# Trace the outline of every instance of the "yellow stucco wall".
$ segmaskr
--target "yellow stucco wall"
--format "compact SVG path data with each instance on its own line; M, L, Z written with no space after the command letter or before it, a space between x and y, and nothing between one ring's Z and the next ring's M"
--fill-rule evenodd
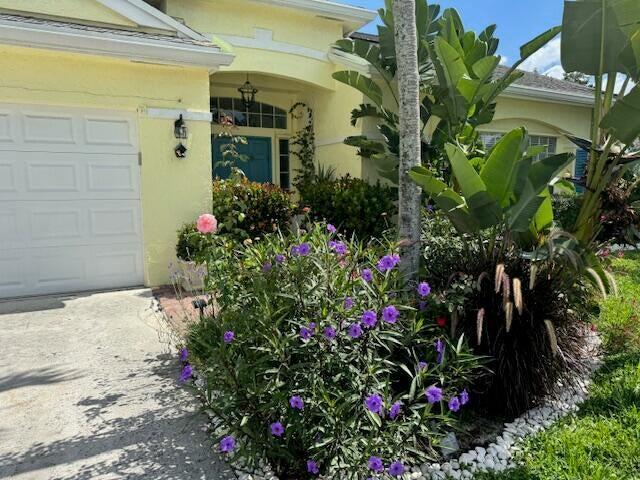
M479 131L494 132L507 132L515 128L522 126L526 127L530 135L540 135L557 137L557 153L575 153L577 147L564 136L563 131L584 138L589 138L591 125L591 110L589 106L574 105L504 97L499 97L497 104L496 114L492 124L480 126Z
M342 36L342 25L340 21L322 18L312 13L245 0L167 0L167 13L183 20L191 27L203 33L225 34L253 38L255 27L273 30L273 41L295 44L322 51L328 51L328 47Z
M0 102L23 103L123 110L138 113L139 123L139 144L143 159L141 175L145 283L150 286L168 282L168 264L174 257L176 231L183 223L195 219L198 214L210 210L210 125L206 122L186 122L191 134L188 159L178 161L173 152L176 141L173 135L173 120L149 118L144 112L146 107L157 107L209 111L209 75L207 70L143 64L105 58L14 47L0 47L0 69L3 73L0 83Z
M133 22L94 0L0 0L0 9L4 9L19 12L37 13L43 15L59 17L66 19L85 20L92 22L110 24L124 26L136 26Z

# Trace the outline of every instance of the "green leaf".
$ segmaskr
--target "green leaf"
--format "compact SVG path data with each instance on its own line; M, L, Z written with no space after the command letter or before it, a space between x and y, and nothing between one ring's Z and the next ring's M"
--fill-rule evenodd
M640 134L640 84L638 84L626 95L622 98L617 100L609 111L602 120L600 126L611 133L624 144L631 144Z
M536 233L541 232L552 226L554 217L551 196L548 190L545 191L544 199L541 205L538 209L533 219L533 226Z
M380 75L389 81L393 78L393 72L390 72L381 62L381 51L379 46L373 43L359 39L341 39L336 42L336 46L341 50L347 53L355 55L366 61L375 68Z
M414 167L409 173L410 178L424 190L447 216L459 231L465 233L474 233L478 231L479 227L475 219L471 216L463 198L440 180L434 177L431 171L423 167Z
M474 217L479 224L480 228L487 228L498 224L502 218L502 212L500 208L493 198L488 194L486 186L467 158L463 151L457 146L452 144L446 144L445 148L451 164L453 173L460 187L462 193L470 210L470 214Z
M525 44L520 47L520 51L521 61L525 60L535 53L543 47L550 41L558 35L562 30L562 26L557 26L549 29Z
M382 108L383 100L383 96L381 88L371 79L356 71L340 71L335 73L331 76L336 80L339 81L356 89L368 98L378 106Z
M443 68L444 78L449 89L454 89L462 77L468 74L467 69L461 56L461 53L448 43L447 41L440 37L436 37L434 44L434 48L438 58Z
M502 208L509 207L514 196L513 191L516 180L516 174L518 170L518 163L522 158L522 154L525 147L525 140L526 132L524 128L518 128L504 135L494 147L491 151L487 160L481 171L480 176L487 187L488 192L498 203Z
M637 31L640 20L640 3L636 0L582 0L584 1L565 1L562 29L561 58L563 69L569 72L578 71L590 75L597 75L601 72L607 73L622 72L626 70L620 58L620 54L625 51L632 35ZM601 57L604 62L601 66Z

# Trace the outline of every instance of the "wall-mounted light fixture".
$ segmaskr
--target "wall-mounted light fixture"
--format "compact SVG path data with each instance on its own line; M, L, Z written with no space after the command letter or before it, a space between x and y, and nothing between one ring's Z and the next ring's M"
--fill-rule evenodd
M249 81L248 73L247 75L247 81L237 90L240 92L242 101L246 109L251 108L255 101L255 96L258 91Z
M179 117L174 123L174 134L175 138L180 139L188 139L188 132L187 127L182 115L181 113Z

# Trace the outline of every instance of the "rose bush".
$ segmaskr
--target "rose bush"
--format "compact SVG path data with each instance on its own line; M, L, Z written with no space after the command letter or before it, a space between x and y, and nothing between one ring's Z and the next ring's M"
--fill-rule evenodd
M220 452L250 468L264 458L282 480L317 476L363 478L383 472L398 476L409 466L437 457L436 449L445 432L451 429L460 410L470 401L467 387L480 368L478 358L471 355L464 336L451 342L435 320L423 312L431 290L425 281L407 291L400 290L397 265L402 261L391 244L363 245L336 235L332 226L316 225L307 233L290 236L272 235L218 260L227 266L216 271L214 287L218 306L215 317L204 318L192 328L188 337L189 359L183 377L191 377L193 365L201 378L201 394L214 417Z

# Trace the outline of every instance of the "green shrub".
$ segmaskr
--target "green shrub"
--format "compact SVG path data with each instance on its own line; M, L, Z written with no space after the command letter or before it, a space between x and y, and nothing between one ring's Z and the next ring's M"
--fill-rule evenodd
M300 191L301 205L310 208L309 216L313 219L319 221L326 221L334 225L342 232L350 236L355 233L360 239L378 238L391 226L391 219L397 212L395 202L397 196L392 189L379 183L370 184L361 179L353 178L348 175L340 179L319 181L304 186Z
M272 184L262 184L249 181L244 176L236 175L226 180L214 180L212 187L213 214L218 220L218 234L228 236L237 242L242 242L248 239L260 238L279 229L286 230L296 207L292 199L291 194Z
M186 261L194 261L197 263L201 263L209 253L209 251L219 243L220 238L214 235L201 233L197 230L196 223L192 222L184 225L178 232L178 241L176 245L176 254L179 259Z
M206 318L192 328L188 340L189 358L203 378L202 397L218 422L216 431L227 450L235 443L229 459L243 461L249 468L265 458L281 480L312 478L316 469L327 478L365 478L372 473L368 465L371 456L379 457L387 469L394 462L413 464L434 458L439 440L455 421L449 406L456 411L463 391L477 372L478 360L470 354L463 339L449 343L443 330L415 308L418 294L400 292L396 257L391 246L369 247L331 235L324 225L317 225L298 237L271 235L228 256L226 270L216 272L222 283L214 285L219 309L215 318ZM442 388L443 400L429 402L425 392L431 387ZM371 309L378 321L369 329L362 314ZM445 348L439 362L438 348ZM376 399L383 403L378 411Z

